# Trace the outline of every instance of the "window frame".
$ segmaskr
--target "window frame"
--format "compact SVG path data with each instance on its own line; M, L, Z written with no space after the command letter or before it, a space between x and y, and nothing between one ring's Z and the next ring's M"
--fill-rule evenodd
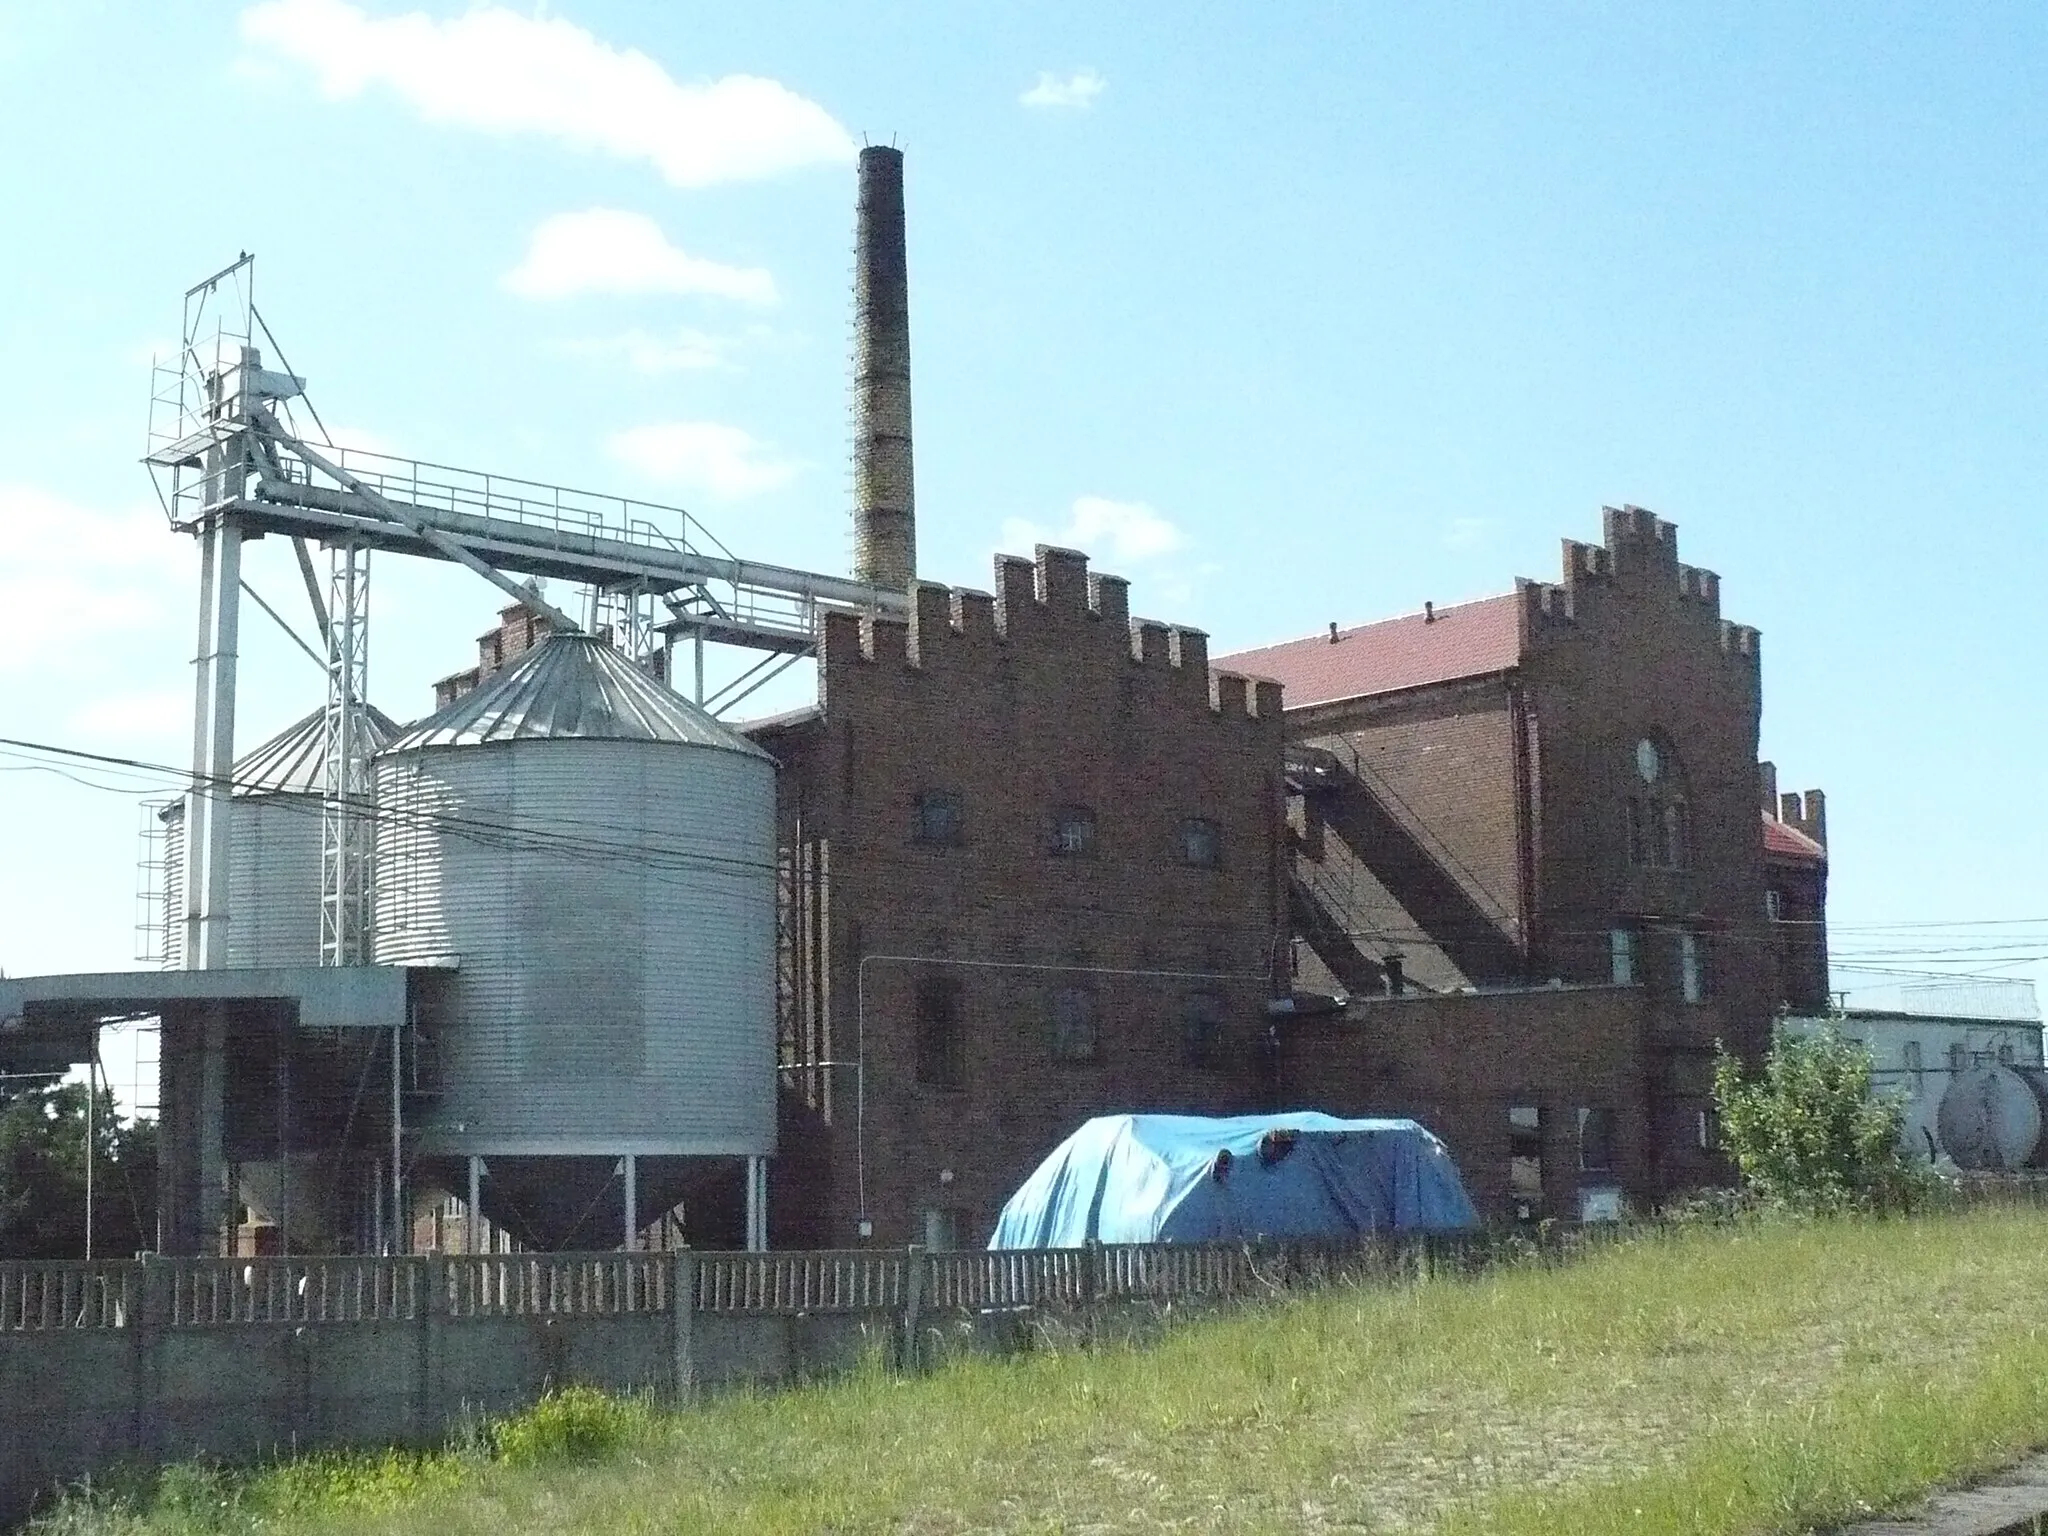
M1187 816L1180 820L1176 833L1179 862L1185 867L1206 871L1221 871L1224 863L1223 831L1221 825L1211 817ZM1206 836L1208 846L1207 857L1196 857L1197 842Z
M1055 805L1050 816L1047 846L1049 856L1057 859L1088 860L1097 857L1099 846L1099 823L1097 815L1091 807L1077 803ZM1070 828L1078 831L1079 835L1069 838Z
M912 813L912 841L919 846L934 847L958 847L964 839L964 797L959 791L938 787L928 787L917 792L913 800ZM934 832L932 817L933 808L941 808L950 815L950 826Z
M1616 1117L1612 1108L1607 1106L1581 1106L1576 1110L1577 1154L1578 1171L1582 1174L1612 1175L1615 1165ZM1588 1147L1596 1143L1601 1149L1599 1161L1592 1161ZM1589 1141L1589 1127L1600 1126L1600 1136Z
M1676 933L1676 952L1677 992L1679 1001L1693 1006L1704 1002L1708 995L1706 949L1699 934L1689 929L1679 929Z
M1055 1063L1067 1066L1085 1066L1099 1064L1102 1055L1101 1028L1102 1014L1100 994L1097 988L1084 982L1054 985L1048 996L1048 1027L1050 1051ZM1086 1027L1085 1047L1077 1048L1073 1031ZM1070 1013L1069 1004L1078 1004L1078 1008Z
M1609 945L1610 984L1620 986L1633 986L1641 983L1640 946L1638 930L1624 926L1616 926L1609 931Z
M1506 1109L1508 1196L1518 1215L1526 1220L1540 1212L1544 1205L1546 1117L1540 1104L1511 1101Z
M1679 872L1693 867L1693 833L1690 819L1687 775L1667 735L1655 729L1635 733L1627 751L1629 789L1625 801L1625 855L1630 868ZM1657 768L1654 777L1645 778L1638 764L1645 745L1653 752Z
M1184 993L1181 1000L1180 1029L1183 1061L1197 1070L1216 1071L1222 1069L1222 1047L1225 1030L1226 1008L1222 994L1214 988L1196 987Z
M960 978L928 972L917 977L913 994L913 1076L919 1087L955 1091L965 1088L965 1049L963 1020L965 987Z

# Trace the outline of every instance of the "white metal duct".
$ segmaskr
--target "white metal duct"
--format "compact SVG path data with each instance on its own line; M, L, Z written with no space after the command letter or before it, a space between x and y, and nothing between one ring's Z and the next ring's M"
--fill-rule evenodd
M374 763L378 810L376 958L380 964L455 963L442 1014L422 1021L434 1078L431 1107L415 1120L424 1156L767 1155L774 1147L774 763L766 754L641 672L600 640L563 634L393 742Z
M320 963L321 838L324 785L324 710L316 710L239 759L234 766L234 802L229 830L228 965L235 967L315 965ZM184 803L179 802L164 811L165 968L183 968L186 850ZM396 737L399 727L380 711L365 705L359 725L374 749Z

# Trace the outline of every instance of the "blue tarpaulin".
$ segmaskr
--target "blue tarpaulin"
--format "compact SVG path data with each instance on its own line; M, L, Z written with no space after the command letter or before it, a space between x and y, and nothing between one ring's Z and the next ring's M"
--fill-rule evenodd
M998 1249L1078 1246L1091 1239L1107 1243L1198 1242L1235 1239L1340 1236L1373 1231L1445 1230L1476 1226L1478 1219L1447 1149L1419 1123L1405 1119L1345 1119L1305 1111L1220 1118L1135 1114L1090 1119L1054 1150L1005 1204L989 1246Z

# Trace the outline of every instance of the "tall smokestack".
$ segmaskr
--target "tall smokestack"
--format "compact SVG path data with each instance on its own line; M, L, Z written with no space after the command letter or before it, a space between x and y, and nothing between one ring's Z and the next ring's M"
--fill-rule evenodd
M867 147L860 152L855 290L854 573L856 579L898 592L906 591L916 576L907 275L902 152L892 147Z

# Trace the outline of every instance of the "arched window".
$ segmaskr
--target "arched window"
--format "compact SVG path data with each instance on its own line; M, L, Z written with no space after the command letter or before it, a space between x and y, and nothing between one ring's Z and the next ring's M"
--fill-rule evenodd
M1674 751L1662 736L1650 733L1637 739L1632 750L1629 779L1630 789L1625 809L1627 854L1632 866L1662 869L1683 869L1691 863L1691 834L1684 774Z

